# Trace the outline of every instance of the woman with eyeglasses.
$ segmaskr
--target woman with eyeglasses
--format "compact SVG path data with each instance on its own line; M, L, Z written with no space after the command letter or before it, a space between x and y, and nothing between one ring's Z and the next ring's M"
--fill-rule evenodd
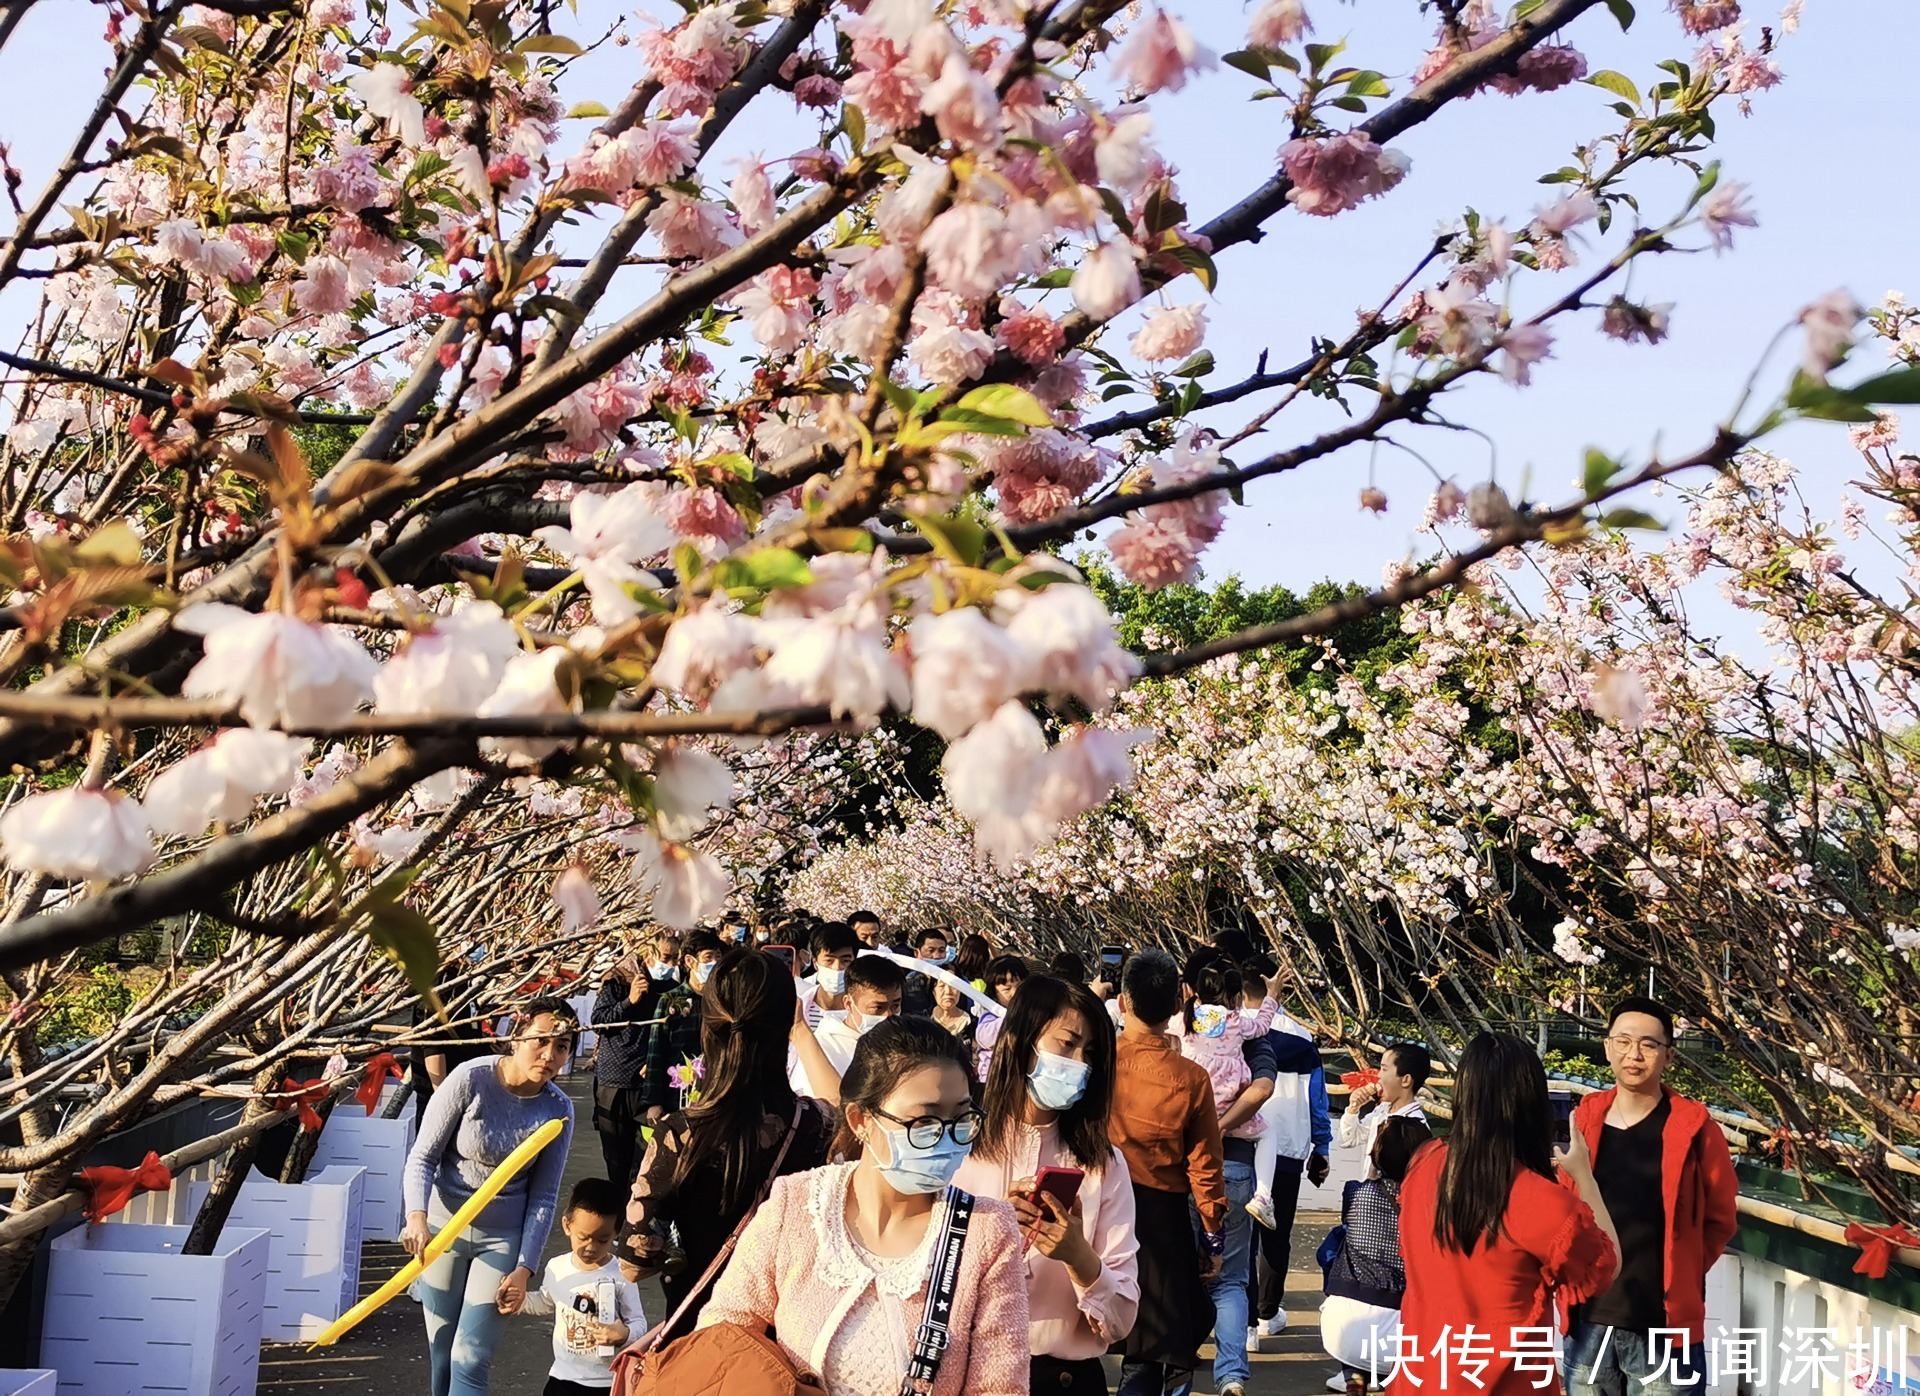
M751 1221L700 1320L702 1327L728 1322L771 1334L797 1365L820 1375L832 1396L899 1396L913 1356L933 1263L949 1223L947 1189L979 1134L982 1116L972 1103L967 1057L953 1036L925 1018L898 1017L884 1020L861 1037L840 1085L843 1151L858 1160L780 1179ZM930 1396L1026 1396L1028 1385L1028 1296L1021 1233L1009 1204L983 1196L975 1201L960 1250L945 1349Z
M972 1194L1010 1199L1030 1246L1026 1256L1031 1390L1049 1396L1105 1396L1107 1388L1100 1357L1130 1332L1138 1309L1140 1289L1131 1179L1126 1163L1109 1142L1107 1126L1113 1091L1115 1040L1103 1007L1088 989L1047 976L1027 978L1012 998L982 1098L985 1119L978 1139L955 1181ZM1070 1190L1046 1190L1037 1185L1048 1169L1077 1169L1081 1180Z

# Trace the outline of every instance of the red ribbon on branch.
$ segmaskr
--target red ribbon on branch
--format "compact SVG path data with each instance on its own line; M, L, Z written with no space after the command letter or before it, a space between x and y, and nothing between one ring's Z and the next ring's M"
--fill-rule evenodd
M1901 1223L1878 1228L1855 1222L1845 1228L1845 1238L1848 1243L1859 1246L1862 1252L1852 1268L1853 1272L1882 1280L1886 1275L1895 1250L1899 1248L1920 1248L1920 1238Z
M1794 1132L1784 1127L1774 1129L1770 1139L1771 1146L1777 1151L1777 1166L1781 1171L1792 1172L1795 1165Z
M381 1052L367 1061L363 1079L355 1093L356 1098L365 1108L368 1116L372 1116L378 1107L384 1084L389 1076L398 1078L403 1075L395 1057L391 1052Z
M330 1083L324 1078L312 1079L302 1083L296 1083L290 1078L284 1078L281 1095L287 1105L296 1105L299 1110L301 1130L319 1131L325 1122L315 1107L316 1103L326 1098Z
M81 1184L91 1194L84 1213L90 1222L98 1223L124 1209L136 1193L165 1191L172 1185L172 1175L157 1153L150 1150L139 1165L131 1169L103 1166L82 1169L79 1175Z

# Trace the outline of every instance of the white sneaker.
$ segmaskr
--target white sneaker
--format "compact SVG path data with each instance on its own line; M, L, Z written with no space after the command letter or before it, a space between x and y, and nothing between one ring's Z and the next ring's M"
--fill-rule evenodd
M1347 1380L1344 1372L1337 1372L1327 1379L1326 1389L1344 1394L1347 1389Z
M1277 1229L1277 1218L1271 1198L1263 1193L1255 1193L1245 1206L1245 1211L1262 1226L1269 1230Z
M1283 1333L1288 1325L1288 1316L1285 1310L1281 1308L1272 1318L1260 1320L1256 1325L1255 1332L1260 1337L1275 1337Z

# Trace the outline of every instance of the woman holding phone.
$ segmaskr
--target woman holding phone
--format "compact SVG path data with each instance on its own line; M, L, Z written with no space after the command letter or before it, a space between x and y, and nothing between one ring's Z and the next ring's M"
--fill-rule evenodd
M1126 1162L1108 1141L1107 1120L1112 1098L1115 1054L1114 1035L1099 1001L1084 987L1045 975L1022 981L1007 1011L982 1096L984 1121L971 1153L955 1178L956 1185L979 1196L1011 1200L1026 1240L1032 1392L1072 1396L1105 1396L1107 1389L1100 1357L1131 1330L1140 1300L1133 1192Z

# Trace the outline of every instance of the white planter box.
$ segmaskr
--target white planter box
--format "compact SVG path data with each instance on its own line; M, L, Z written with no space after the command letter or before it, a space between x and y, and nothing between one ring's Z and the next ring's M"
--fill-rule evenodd
M213 1256L180 1255L189 1228L180 1226L109 1225L77 1228L52 1238L40 1356L58 1372L57 1396L146 1396L159 1391L185 1396L254 1396L258 1379L263 1299L271 1250L268 1232L228 1226Z
M365 1172L362 1168L339 1165L311 1172L306 1182L292 1185L273 1182L252 1173L245 1179L226 1226L269 1231L271 1252L266 1280L261 1338L271 1342L310 1341L357 1300L362 1239L362 1218Z
M56 1396L57 1373L50 1369L0 1369L0 1396Z
M361 1227L366 1240L398 1242L404 1223L403 1176L407 1154L413 1142L416 1108L410 1100L399 1119L382 1119L378 1110L370 1118L358 1102L350 1096L334 1107L321 1134L311 1167L317 1171L338 1165L365 1169Z

